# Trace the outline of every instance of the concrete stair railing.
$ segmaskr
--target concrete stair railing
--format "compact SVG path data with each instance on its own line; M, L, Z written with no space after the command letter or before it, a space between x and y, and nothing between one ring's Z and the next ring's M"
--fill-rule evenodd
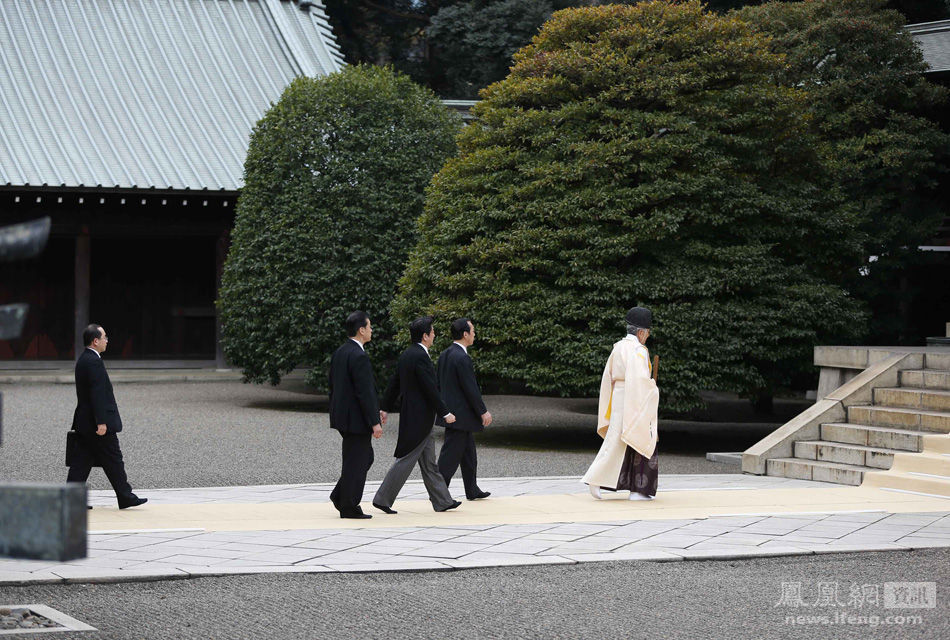
M810 408L743 453L742 469L748 473L877 487L892 490L950 497L950 352L896 354L873 364Z

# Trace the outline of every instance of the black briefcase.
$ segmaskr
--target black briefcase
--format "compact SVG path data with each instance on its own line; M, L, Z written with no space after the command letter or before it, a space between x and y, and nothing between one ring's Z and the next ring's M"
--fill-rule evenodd
M90 467L101 467L101 465L85 448L82 444L80 434L72 430L67 431L66 446L66 457L65 462L67 467L76 466L88 462Z

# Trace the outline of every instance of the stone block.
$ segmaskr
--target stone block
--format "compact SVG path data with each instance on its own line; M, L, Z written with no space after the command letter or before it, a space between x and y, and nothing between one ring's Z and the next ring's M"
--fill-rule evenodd
M0 485L0 556L25 559L66 561L87 557L87 501L85 484L73 483L62 485L26 483Z
M882 429L880 430L868 430L867 442L868 446L906 451L917 452L921 450L922 444L921 437L917 434L894 429Z
M832 423L830 424L822 424L820 428L820 438L824 441L837 442L851 444L868 445L869 430L847 424Z
M900 384L902 387L921 388L925 387L924 378L924 371L920 370L904 370L900 372Z
M855 424L871 425L871 406L853 406L848 408L847 414L848 422Z
M770 459L767 463L767 475L774 476L806 480L812 480L812 471L813 467L806 461L798 461L790 459Z
M816 465L812 471L812 479L816 481L834 482L832 483L859 486L863 479L863 474L861 471L832 465L824 466L818 466Z
M868 349L860 347L830 346L814 346L813 362L816 366L842 368L865 369L868 364Z
M919 423L921 430L928 431L932 431L946 433L950 433L950 413L940 413L935 412L931 413L919 413Z
M876 405L894 407L919 408L921 404L921 391L917 389L899 388L876 388L873 392L873 403Z
M814 442L800 441L794 443L794 457L803 459L816 460L818 455L817 452L817 444Z
M925 367L928 369L933 369L946 371L950 369L950 350L946 353L927 353L925 359Z
M853 407L850 409L860 409L855 415L863 417L851 421L877 426L912 428L917 428L921 423L920 414L913 410L907 409L893 409L885 407ZM849 408L849 420L851 415Z
M942 371L923 371L923 387L928 388L946 390L950 390L950 373Z
M946 391L933 389L921 391L920 396L920 405L922 409L930 411L950 412L950 391Z
M865 451L859 448L829 444L823 444L817 447L817 460L847 464L861 466L865 465Z
M894 455L890 453L874 451L867 451L865 458L865 466L886 470L892 467L894 459Z

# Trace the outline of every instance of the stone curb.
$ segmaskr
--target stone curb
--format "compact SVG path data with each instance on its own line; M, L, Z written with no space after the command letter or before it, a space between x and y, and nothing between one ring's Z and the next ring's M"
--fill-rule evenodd
M501 567L553 565L576 565L607 562L679 562L747 560L751 559L853 553L872 553L940 548L929 545L899 547L875 544L865 546L849 544L835 548L827 547L822 549L810 548L760 549L746 553L739 550L698 550L691 552L687 549L653 549L615 554L607 553L573 554L562 556L529 556L522 560L487 561L420 558L416 561L409 560L403 563L380 564L364 563L277 567L273 566L220 568L208 567L183 568L174 570L143 570L140 574L125 570L115 574L101 575L101 569L84 576L80 570L68 577L42 577L26 579L4 579L0 573L0 586L22 586L56 584L104 584L159 581L240 575L304 573L388 573L468 570Z

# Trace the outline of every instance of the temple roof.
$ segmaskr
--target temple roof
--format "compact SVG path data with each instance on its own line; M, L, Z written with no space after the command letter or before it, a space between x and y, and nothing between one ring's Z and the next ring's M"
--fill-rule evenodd
M941 72L950 71L950 19L936 22L913 24L905 27L911 34L920 47L930 72Z
M290 2L286 0L0 0L0 186L39 186L235 191L243 185L243 167L252 128L291 80L300 75L321 76L340 70L344 62L320 2Z

